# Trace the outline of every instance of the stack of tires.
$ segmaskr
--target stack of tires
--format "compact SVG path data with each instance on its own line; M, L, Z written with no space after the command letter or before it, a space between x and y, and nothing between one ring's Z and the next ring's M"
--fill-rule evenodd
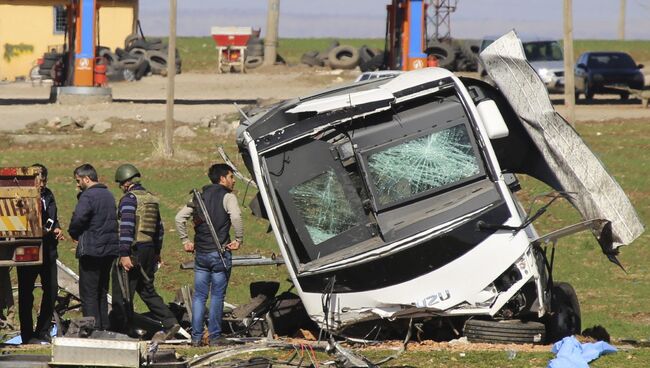
M144 76L153 74L162 75L167 75L168 55L168 45L162 43L162 40L158 38L145 38L138 34L133 34L126 37L124 48L117 47L113 53L109 48L99 46L97 49L97 54L107 66L107 78L112 81L125 80L132 81L139 80ZM177 49L175 56L175 63L176 73L180 74L182 70L182 61Z
M315 50L304 53L301 58L301 63L311 66L326 66L335 69L353 69L359 66L362 71L376 70L381 68L384 63L384 53L379 50L370 48L365 45L357 49L353 46L347 45L340 45L338 41L333 41L327 49L322 52Z
M258 67L262 65L264 60L264 47L263 40L258 37L251 37L247 43L245 65L245 69L253 69Z
M444 42L433 40L428 43L425 53L428 55L432 54L436 56L439 66L454 71L476 71L478 64L478 46L476 41L468 40L454 40L450 42Z
M41 77L41 79L51 79L53 78L52 74L52 70L57 61L58 61L64 57L64 53L48 52L43 55L42 61L43 62L39 64L38 73Z

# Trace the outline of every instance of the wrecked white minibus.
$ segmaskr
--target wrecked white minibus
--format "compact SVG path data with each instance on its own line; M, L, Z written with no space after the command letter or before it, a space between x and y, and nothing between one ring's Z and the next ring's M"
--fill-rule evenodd
M258 187L257 214L268 219L296 289L310 317L322 327L336 334L376 338L390 332L404 332L413 322L420 331L449 330L456 336L462 333L475 340L532 343L551 341L580 331L580 310L572 286L552 280L552 252L542 248L567 234L590 229L605 253L615 263L619 245L630 244L644 229L626 195L573 129L554 111L542 81L526 61L520 42L513 31L494 43L480 55L498 89L475 79L460 78L442 68L429 68L345 86L303 98L286 101L242 120L237 136L241 154ZM527 174L548 184L577 209L585 221L542 237L537 234L532 223L544 210L526 214L513 193L519 189L516 173Z

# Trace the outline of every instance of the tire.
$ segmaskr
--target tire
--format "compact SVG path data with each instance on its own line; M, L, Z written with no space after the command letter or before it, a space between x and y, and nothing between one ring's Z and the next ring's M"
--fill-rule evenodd
M95 52L96 50L96 56L101 56L102 51L109 51L110 53L111 49L109 47L101 46L97 46Z
M447 68L451 68L454 64L456 58L454 49L449 44L441 43L436 41L430 43L425 51L426 55L435 55L438 60L439 67Z
M372 49L365 45L364 45L359 48L360 62L360 64L369 62L371 60L379 53L378 50Z
M141 36L138 34L136 33L128 35L125 39L124 48L127 51L129 51L132 46L132 45L136 40L141 39Z
M246 51L247 56L263 56L264 54L264 45L261 43L257 44L252 44L247 46Z
M56 60L44 60L42 64L40 64L40 68L43 69L45 69L49 71L54 65L56 62Z
M342 45L334 48L329 52L328 56L329 64L332 69L352 69L356 67L359 63L359 51L355 48L351 46L346 45Z
M553 284L551 303L551 311L546 320L546 332L549 344L560 340L565 337L581 333L581 317L580 308L576 292L569 283L559 282Z
M63 54L54 52L50 53L44 53L43 59L46 60L52 60L56 61L60 58L63 57Z
M149 61L143 59L141 62L134 71L134 76L136 81L139 80L149 72L150 68ZM181 72L177 72L178 75Z
M148 60L153 74L160 74L163 70L167 68L167 64L168 62L167 58L167 54L160 51L154 51L148 50L146 53L146 59Z
M544 324L539 322L524 322L519 320L492 321L471 319L466 321L463 331L469 342L501 343L538 344L543 344L545 340L546 329Z
M99 56L105 59L108 66L109 65L117 63L118 63L119 59L117 55L109 50L102 50L99 52Z
M472 45L467 41L460 44L458 48L459 54L463 60L462 64L459 71L476 71L478 68L478 54L473 51Z
M301 63L304 64L311 66L323 66L324 62L318 57L319 53L316 51L312 51L302 55L301 59Z
M365 72L379 70L384 66L384 56L385 56L383 52L380 52L367 62L360 62L359 66L362 72Z
M247 57L244 64L246 69L253 69L258 67L262 65L263 63L263 58L258 56L251 56Z
M140 48L132 48L132 49L128 51L128 55L139 58L142 57L146 58L147 56L147 50Z

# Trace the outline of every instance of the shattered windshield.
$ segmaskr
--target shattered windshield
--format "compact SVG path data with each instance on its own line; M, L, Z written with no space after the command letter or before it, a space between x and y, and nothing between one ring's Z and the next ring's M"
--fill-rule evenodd
M461 124L431 133L373 153L368 156L368 163L370 178L376 190L375 197L381 206L401 201L425 192L467 179L480 173L479 163L470 140L469 134L465 126Z
M358 225L358 220L352 209L350 202L345 195L342 185L338 180L334 171L331 169L312 179L291 188L289 192L302 217L313 243L317 245L346 231Z

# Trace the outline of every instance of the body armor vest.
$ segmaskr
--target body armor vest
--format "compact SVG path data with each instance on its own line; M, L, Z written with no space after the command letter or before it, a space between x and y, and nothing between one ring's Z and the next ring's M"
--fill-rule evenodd
M150 243L154 241L153 237L155 236L159 215L159 202L158 198L149 192L144 190L134 190L129 192L136 197L137 202L135 228L135 236L134 243Z

